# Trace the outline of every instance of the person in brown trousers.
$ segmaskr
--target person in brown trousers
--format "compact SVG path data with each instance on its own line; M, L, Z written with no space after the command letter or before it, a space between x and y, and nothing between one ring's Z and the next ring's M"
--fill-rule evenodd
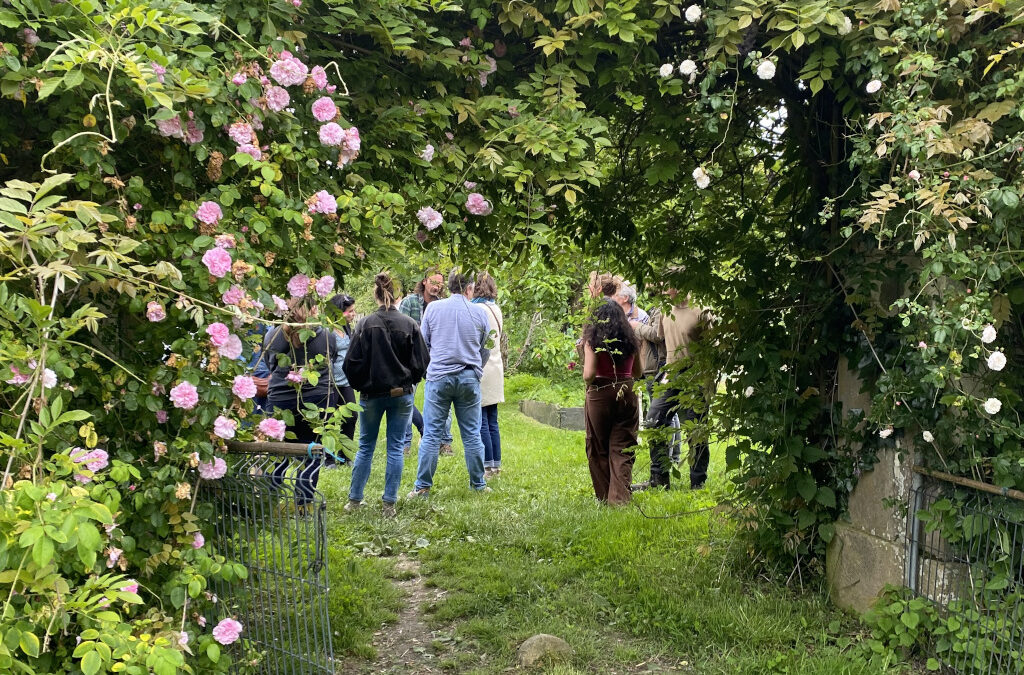
M584 410L588 464L596 497L599 501L614 505L625 504L631 500L630 489L634 456L632 449L638 442L639 412L637 395L633 388L634 380L642 375L639 342L622 309L613 302L601 302L594 311L583 332L583 377L586 384L586 394Z

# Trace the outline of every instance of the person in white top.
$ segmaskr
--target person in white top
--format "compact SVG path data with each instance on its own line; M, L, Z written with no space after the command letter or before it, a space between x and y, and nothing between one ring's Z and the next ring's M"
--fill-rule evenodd
M503 332L503 315L495 301L497 293L495 280L486 272L482 272L477 275L472 303L481 305L487 312L492 340L492 354L483 368L483 375L480 382L482 415L481 434L484 450L485 477L491 477L500 473L501 467L501 442L498 421L498 404L504 402L504 364L499 349Z

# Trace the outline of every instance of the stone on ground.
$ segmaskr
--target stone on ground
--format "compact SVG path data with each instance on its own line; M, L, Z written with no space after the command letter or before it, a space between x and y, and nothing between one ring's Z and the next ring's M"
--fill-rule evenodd
M537 634L527 639L520 647L518 651L519 664L524 667L530 667L542 661L566 659L571 656L572 650L568 643L556 636L545 634Z

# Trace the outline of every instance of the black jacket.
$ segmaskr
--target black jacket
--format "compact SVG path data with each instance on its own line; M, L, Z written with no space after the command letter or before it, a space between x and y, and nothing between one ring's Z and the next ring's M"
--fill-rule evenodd
M364 396L377 396L389 394L393 388L413 386L424 377L429 363L429 352L416 322L393 308L387 311L382 307L375 312L362 319L352 337L349 349L343 364L343 369L352 387Z

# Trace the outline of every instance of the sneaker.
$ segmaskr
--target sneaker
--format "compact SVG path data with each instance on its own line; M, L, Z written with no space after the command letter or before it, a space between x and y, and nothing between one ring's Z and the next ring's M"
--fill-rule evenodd
M439 450L439 455L455 455L451 443L442 443Z
M396 505L393 503L383 502L382 509L382 517L390 519L396 517Z
M344 507L344 511L348 512L352 512L357 510L363 506L364 502L360 500L355 500L349 499Z
M474 490L479 493L484 494L492 493L494 491L488 486L484 486L484 487L477 489Z
M429 496L430 488L424 488L420 489L415 489L409 493L408 492L407 498L412 499L421 498L425 498Z

